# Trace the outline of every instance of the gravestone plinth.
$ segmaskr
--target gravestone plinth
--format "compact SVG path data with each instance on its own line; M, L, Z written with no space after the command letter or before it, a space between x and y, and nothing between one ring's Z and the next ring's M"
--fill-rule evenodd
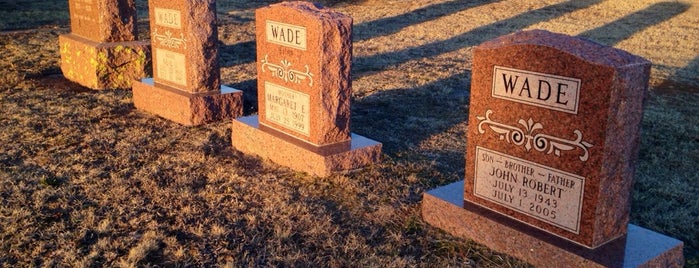
M238 117L242 114L242 91L221 85L218 61L218 42L216 22L215 0L199 1L190 1L150 0L149 5L149 13L151 25L151 44L153 52L153 78L135 81L133 85L133 97L136 108L155 114L183 125L191 126Z
M463 185L463 202L458 210L448 210L449 203L430 193L426 194L423 206L426 221L471 237L470 228L479 228L473 239L488 246L539 265L550 266L609 265L587 258L608 244L616 246L627 236L631 193L640 137L640 123L651 64L646 60L623 51L578 38L537 30L516 33L483 43L474 49L465 178ZM530 253L530 247L510 247L506 234L529 242L560 247L561 256L581 256L567 258ZM682 245L680 241L670 249L673 253L654 256L650 260L672 256L666 263L680 263ZM473 217L479 215L478 219L462 219L463 226L447 222L445 218ZM506 232L493 226L508 226L513 232ZM573 259L587 261L579 262L566 262ZM623 257L619 263L627 263Z
M148 42L137 41L136 18L136 8L133 0L110 0L106 1L88 0L70 0L69 5L71 28L71 33L59 35L59 41L61 60L61 69L65 77L70 80L89 88L95 89L118 88L130 88L133 80L147 76L150 63L150 46Z
M326 176L334 172L356 169L378 161L382 144L350 132L350 119L352 35L352 18L308 2L285 2L256 10L258 91L259 115L233 121L232 146L242 152L257 155L293 169L320 176Z

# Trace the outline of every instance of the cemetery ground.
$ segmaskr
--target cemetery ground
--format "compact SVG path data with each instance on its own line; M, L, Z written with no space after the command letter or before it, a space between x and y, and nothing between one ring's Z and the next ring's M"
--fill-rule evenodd
M354 18L354 39L352 131L384 143L382 163L361 170L320 178L298 173L258 158L244 155L230 148L230 121L188 128L134 109L130 90L116 89L93 91L64 80L59 67L58 35L69 32L67 1L20 1L14 6L0 2L0 239L0 267L45 266L204 266L217 265L250 266L430 266L527 267L525 263L466 240L458 239L424 223L419 206L424 191L463 179L472 48L484 41L523 29L542 29L590 38L649 59L653 65L642 125L642 138L631 209L631 223L683 240L687 266L699 266L699 52L699 3L691 1L604 1L508 0L448 1L442 0L392 1L325 1L324 3ZM274 1L218 1L218 13L222 83L245 91L245 115L256 113L254 9ZM142 39L148 38L145 1L137 1L142 13L139 29Z

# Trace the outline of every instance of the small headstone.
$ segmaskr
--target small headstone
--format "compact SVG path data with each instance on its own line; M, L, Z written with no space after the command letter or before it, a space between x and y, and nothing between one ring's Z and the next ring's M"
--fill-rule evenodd
M382 144L350 132L350 119L352 35L352 18L310 2L285 2L256 10L258 90L259 115L251 117L234 120L232 141L235 148L243 152L258 155L294 169L325 177L332 172L355 169L378 161Z
M153 78L144 79L140 82L135 82L133 87L134 103L136 107L184 125L197 125L236 117L242 115L242 91L221 85L218 61L218 43L215 6L215 0L197 1L181 0L177 1L165 0L150 0L149 9L151 32L151 44L153 52Z
M69 6L71 26L71 34L59 35L59 40L61 59L61 68L65 77L82 85L94 89L119 88L130 88L133 79L139 79L148 75L147 67L150 63L150 48L148 42L137 41L136 14L136 8L133 0L111 0L107 1L87 0L69 0Z
M460 219L478 227L479 233L469 237L488 246L541 266L576 266L587 261L600 262L602 266L615 263L632 263L639 260L623 256L628 228L631 192L639 145L643 102L651 65L647 60L617 49L570 36L536 30L517 33L486 42L474 49L466 158L466 172L463 191L463 209L444 215L444 207L435 208L440 201L428 192L423 205L426 220L442 227L453 226L442 219L452 217L488 216L494 222L486 224L481 219ZM668 248L673 253L650 258L668 258L668 263L676 264L681 261L681 241L678 248ZM603 261L589 257L600 251L620 253L607 255ZM539 252L537 244L554 251ZM507 230L488 226L508 226ZM517 236L518 242L511 242Z

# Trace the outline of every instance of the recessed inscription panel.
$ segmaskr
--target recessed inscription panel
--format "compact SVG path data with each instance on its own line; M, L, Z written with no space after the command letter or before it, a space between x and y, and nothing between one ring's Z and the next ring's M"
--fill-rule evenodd
M298 49L303 50L307 50L307 32L305 27L267 20L266 23L266 39L268 42L284 46Z
M265 82L265 115L266 119L280 125L308 136L310 135L310 114L309 110L310 102L310 95L300 92L269 82Z
M74 27L81 27L80 29L73 29L71 30L81 32L82 30L88 31L88 30L92 31L92 29L98 21L97 7L95 5L94 0L74 0L70 2L72 6L70 17ZM88 28L82 29L82 27L86 27Z
M476 150L474 188L474 195L499 204L524 214L551 224L576 234L580 232L580 219L585 178L546 166L477 146Z
M185 55L180 53L170 51L164 49L156 48L154 56L157 69L157 78L179 85L183 86L187 86L186 75L186 64Z
M493 73L492 95L493 97L555 110L574 114L578 114L580 85L582 80L578 79L528 71L509 68L499 66L495 66Z
M155 18L155 24L161 26L167 27L175 29L182 29L182 25L181 12L177 10L168 9L160 8L154 8Z

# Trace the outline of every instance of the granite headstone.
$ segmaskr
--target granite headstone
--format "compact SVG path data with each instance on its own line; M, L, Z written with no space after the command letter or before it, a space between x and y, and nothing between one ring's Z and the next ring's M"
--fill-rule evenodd
M445 214L444 203L428 192L422 207L427 222L450 228L486 227L472 239L542 266L578 266L578 262L563 262L576 256L583 256L579 260L596 262L585 257L595 250L610 251L609 247L622 247L617 252L625 253L623 242L629 227L630 199L640 140L640 126L651 63L624 51L579 38L538 30L520 32L485 42L474 49L467 139L465 179L463 185L463 209ZM479 216L491 215L495 222L504 226L519 226L519 232L488 228L497 224L487 224L474 217L469 226L455 227L442 219L473 213ZM556 251L535 254L530 245L514 250L510 245L551 243ZM681 243L673 249L668 263L677 264L681 259ZM524 236L514 244L510 238ZM616 257L622 264L625 256ZM607 260L614 261L615 257L607 256Z
M242 91L221 85L218 61L218 41L216 21L215 0L197 1L181 0L177 1L163 0L151 0L149 13L151 25L151 43L153 51L153 77L135 82L133 87L134 103L136 107L184 125L197 125L236 117L242 115Z
M234 121L232 143L237 150L268 158L279 164L320 176L325 176L337 171L356 169L377 161L381 150L381 144L350 132L350 103L352 84L350 75L352 59L352 18L319 5L307 2L284 2L256 10L258 90L259 115Z
M66 78L87 87L94 89L121 88L130 88L134 79L139 79L148 75L148 68L150 64L150 47L148 41L137 41L136 12L135 0L108 0L104 1L92 0L69 0L69 7L71 27L71 33L59 35L59 41L61 60L61 70Z

